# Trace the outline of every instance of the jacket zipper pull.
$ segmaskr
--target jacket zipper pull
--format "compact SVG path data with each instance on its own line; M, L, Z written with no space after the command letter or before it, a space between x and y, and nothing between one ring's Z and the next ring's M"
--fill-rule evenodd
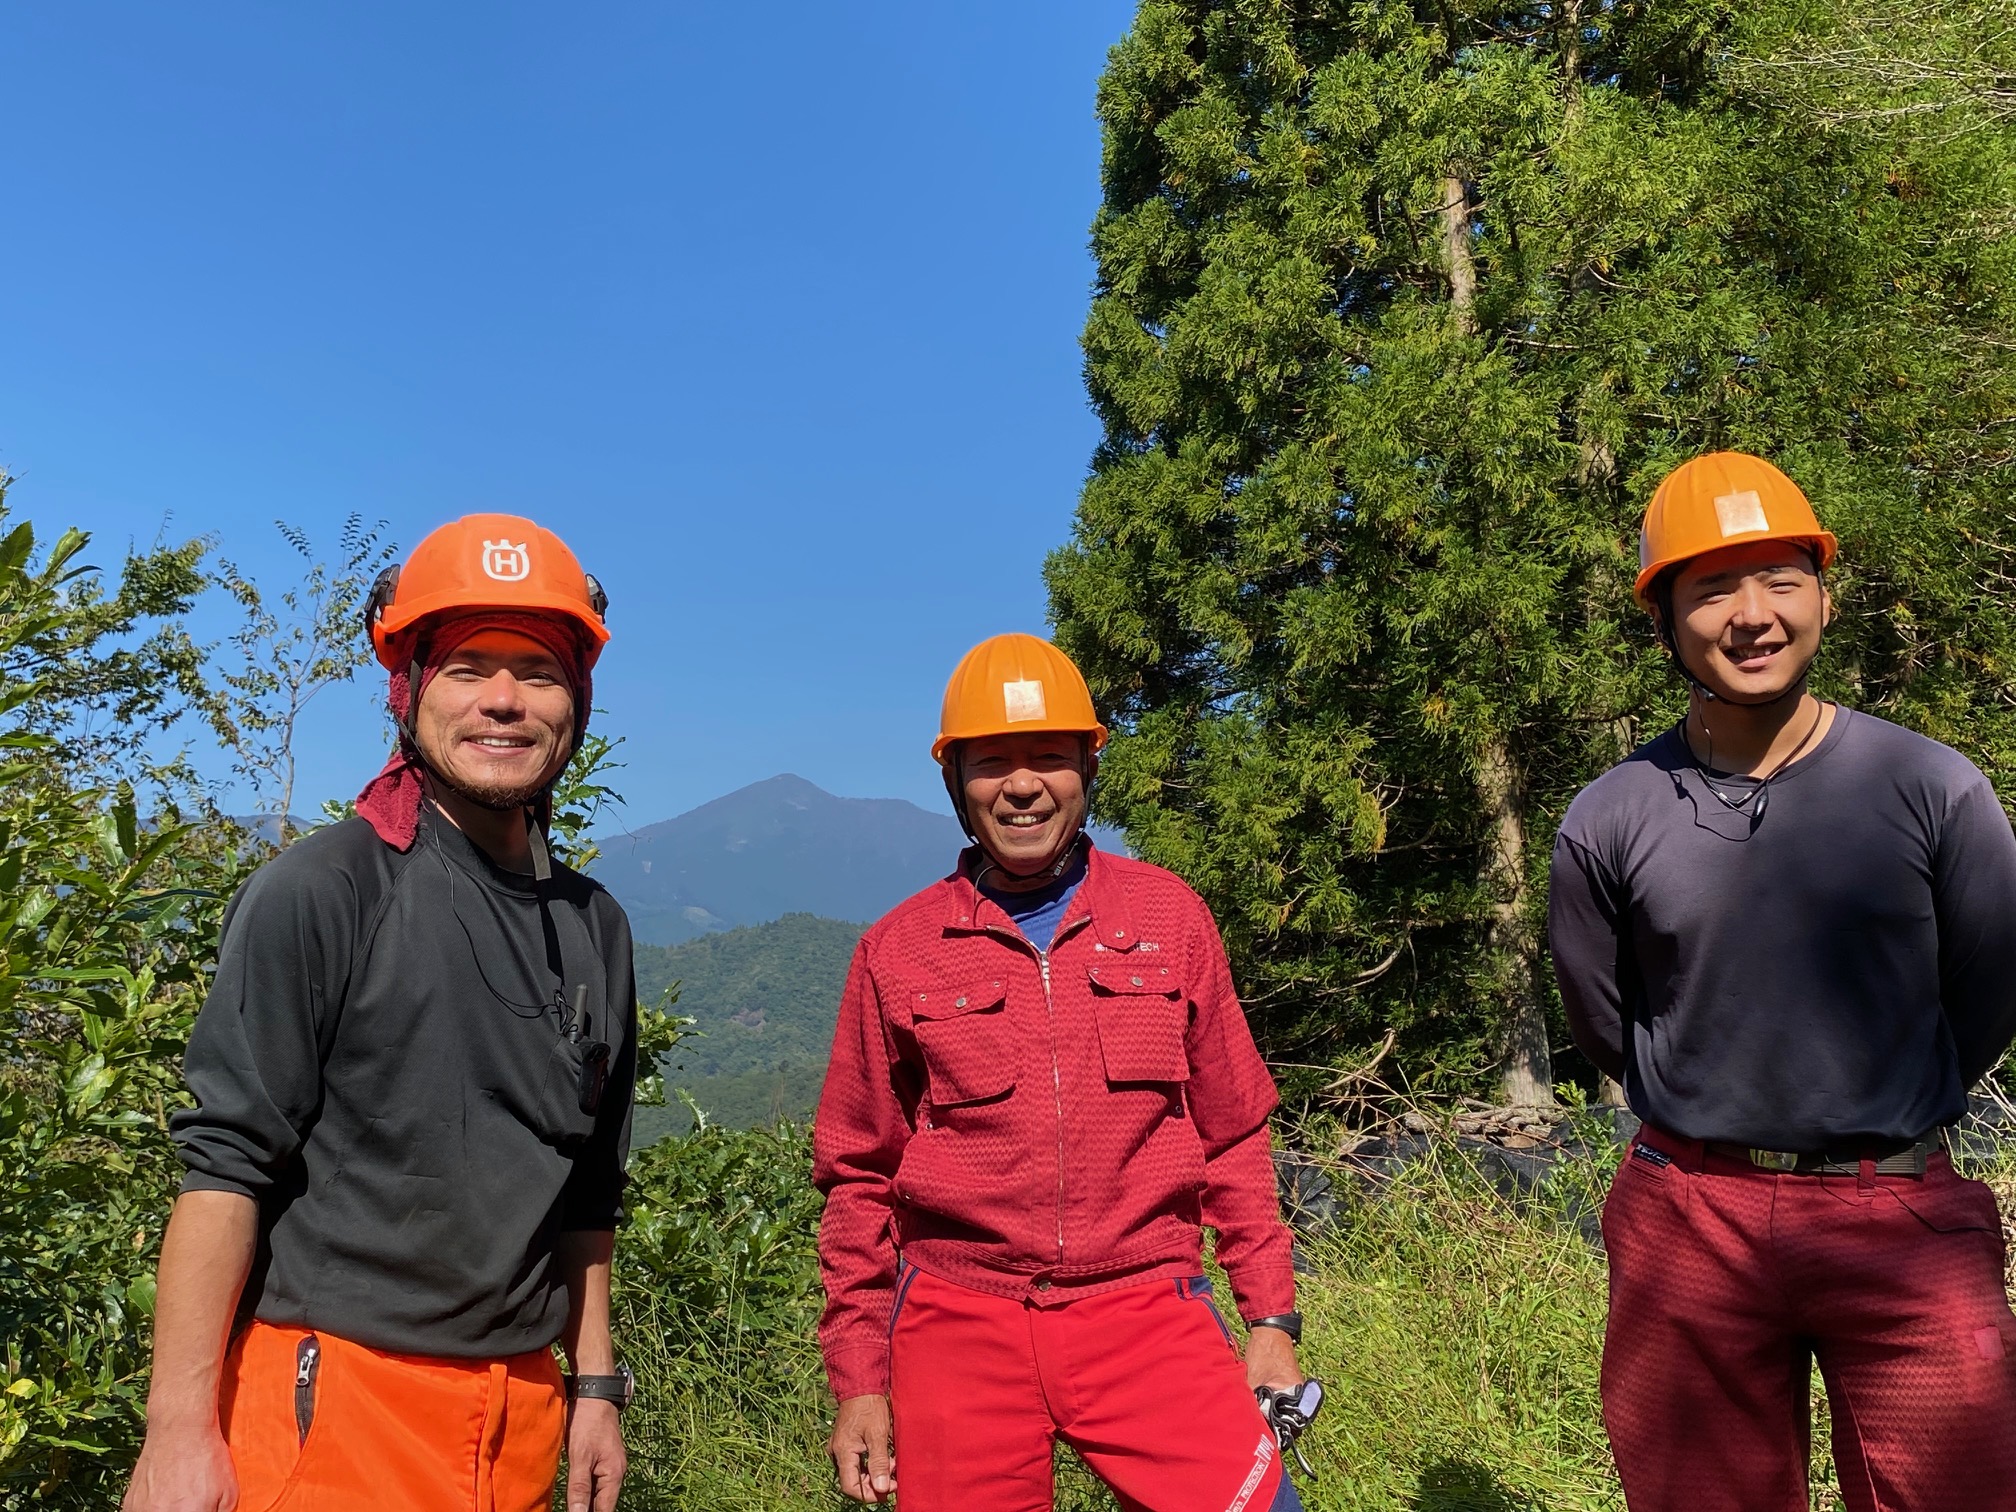
M320 1354L319 1339L311 1333L302 1339L297 1348L297 1368L294 1386L294 1403L299 1443L304 1443L313 1421L315 1402L315 1384Z

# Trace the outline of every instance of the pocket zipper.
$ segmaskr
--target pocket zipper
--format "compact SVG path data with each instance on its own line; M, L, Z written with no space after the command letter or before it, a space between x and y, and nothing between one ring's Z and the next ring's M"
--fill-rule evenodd
M297 1365L294 1386L294 1406L299 1442L304 1444L312 1424L315 1405L315 1386L320 1356L320 1349L318 1337L310 1333L302 1339L297 1347Z

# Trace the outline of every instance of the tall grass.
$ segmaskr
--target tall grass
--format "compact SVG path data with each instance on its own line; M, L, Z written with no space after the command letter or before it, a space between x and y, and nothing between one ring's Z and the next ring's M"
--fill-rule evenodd
M1515 1204L1497 1192L1458 1147L1446 1146L1374 1190L1340 1175L1336 1224L1302 1247L1301 1306L1307 1320L1303 1365L1329 1385L1329 1401L1305 1448L1318 1474L1299 1483L1311 1512L1606 1512L1623 1508L1601 1428L1596 1387L1605 1303L1604 1260L1577 1220L1595 1209L1609 1178L1608 1161L1570 1162L1541 1190ZM831 1416L813 1336L820 1301L813 1245L819 1199L809 1190L807 1142L801 1130L741 1133L709 1129L655 1146L638 1158L636 1220L620 1245L620 1345L640 1376L639 1400L625 1421L633 1460L624 1506L646 1512L704 1506L734 1512L831 1512L838 1502L823 1447ZM1068 1452L1059 1452L1059 1507L1071 1512L1110 1508L1113 1502ZM1827 1460L1824 1415L1816 1424L1815 1509L1838 1507ZM2016 1212L2016 1158L1984 1171Z

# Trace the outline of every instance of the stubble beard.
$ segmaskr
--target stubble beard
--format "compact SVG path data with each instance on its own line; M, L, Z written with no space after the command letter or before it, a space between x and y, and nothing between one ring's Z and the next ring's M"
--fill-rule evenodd
M529 807L551 787L553 778L536 784L500 785L477 785L460 780L450 774L436 770L433 774L443 787L463 799L488 810L503 812Z
M542 798L559 778L568 758L564 757L551 765L547 773L538 781L529 783L488 783L473 781L456 775L447 763L428 757L423 747L421 753L430 777L454 795L481 808L497 812L508 812L529 807Z

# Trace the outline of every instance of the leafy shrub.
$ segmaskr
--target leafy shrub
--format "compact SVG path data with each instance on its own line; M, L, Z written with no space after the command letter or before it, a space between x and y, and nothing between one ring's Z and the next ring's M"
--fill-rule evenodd
M179 1170L166 1136L167 1113L183 1100L178 1063L203 985L221 906L242 868L237 838L215 825L190 825L170 806L144 817L130 785L99 785L83 762L107 743L73 739L54 703L81 704L123 688L135 711L158 714L157 684L172 681L173 667L147 657L146 646L182 646L172 633L133 650L118 647L144 616L183 606L199 579L156 557L152 600L100 596L90 569L75 566L85 538L66 534L37 566L32 531L24 523L0 540L0 886L0 1222L0 1506L31 1496L47 1507L107 1505L110 1478L137 1450L144 1404L153 1259Z

